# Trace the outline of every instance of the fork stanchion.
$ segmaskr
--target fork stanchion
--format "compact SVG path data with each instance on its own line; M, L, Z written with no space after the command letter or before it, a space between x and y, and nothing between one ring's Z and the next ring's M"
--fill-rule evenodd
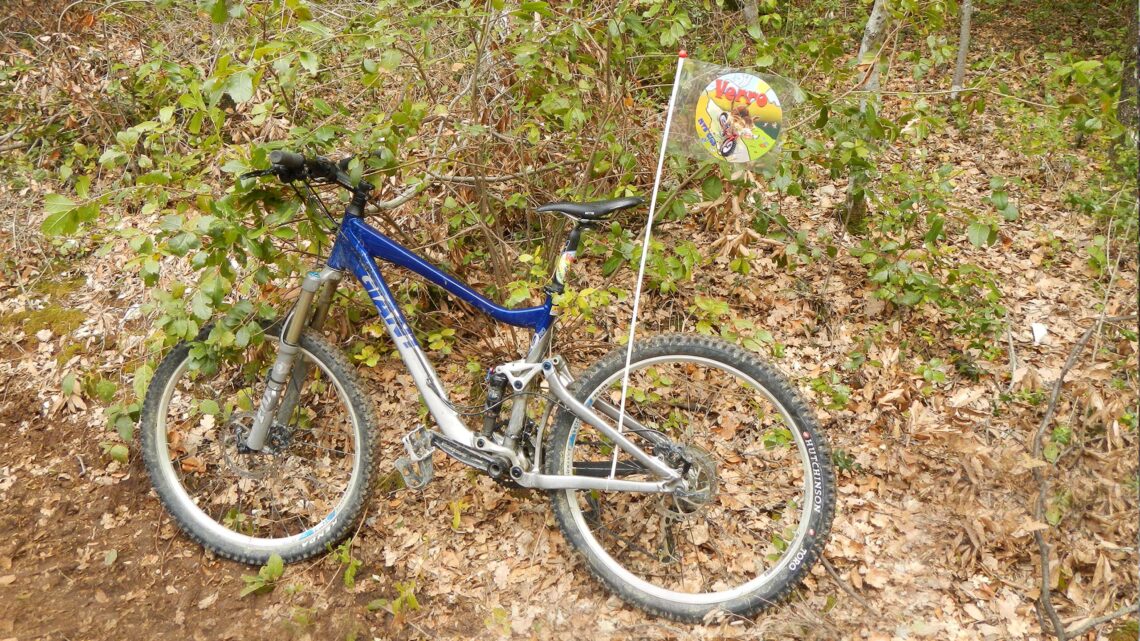
M619 432L623 430L630 370L640 299L650 242L658 195L671 125L684 62L687 58L687 51L681 50L678 55L677 67L672 88L651 198L633 301L632 313L626 353L626 359L623 371L620 404L617 425ZM611 465L611 479L616 475L618 451L615 447Z

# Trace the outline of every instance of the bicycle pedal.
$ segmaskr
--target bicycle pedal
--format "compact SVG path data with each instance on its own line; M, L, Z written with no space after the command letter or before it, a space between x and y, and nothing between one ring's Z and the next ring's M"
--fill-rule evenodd
M421 425L410 432L404 435L402 440L409 459L416 462L430 459L435 449L430 433Z
M417 461L406 457L400 457L395 463L395 467L400 474L406 487L413 490L421 490L433 479L434 469L432 459L430 455L425 458Z

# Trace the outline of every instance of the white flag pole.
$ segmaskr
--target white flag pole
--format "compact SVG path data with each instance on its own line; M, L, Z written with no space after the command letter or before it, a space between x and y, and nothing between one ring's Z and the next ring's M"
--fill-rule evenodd
M633 302L633 307L627 346L626 360L623 372L619 413L617 428L619 432L623 430L630 368L640 299L647 258L650 248L651 234L668 141L677 93L679 88L683 65L687 57L687 51L681 50L678 55L677 67L669 103L666 121L661 145L644 238ZM614 448L614 452L611 464L611 478L616 475L618 448Z

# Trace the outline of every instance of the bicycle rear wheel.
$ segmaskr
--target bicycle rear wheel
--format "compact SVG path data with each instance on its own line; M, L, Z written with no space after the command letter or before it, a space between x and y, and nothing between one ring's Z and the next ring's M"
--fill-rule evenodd
M782 598L801 581L826 544L834 511L834 476L827 444L809 409L778 373L751 354L720 340L688 335L666 335L634 346L626 408L626 415L667 438L685 455L690 492L686 495L570 490L552 492L553 509L563 532L596 576L620 597L645 610L679 620L698 621L717 609L749 617ZM598 431L562 409L552 432L546 455L546 470L552 474L616 475L627 480L652 480L647 470ZM610 353L576 380L576 398L588 405L603 400L619 405L625 348ZM652 441L629 429L625 434L645 449L653 450Z
M203 368L192 368L194 343L181 343L161 362L149 386L141 415L140 432L144 462L159 498L181 528L196 541L224 557L251 564L262 564L275 552L287 561L296 561L324 551L327 544L339 541L351 529L368 497L375 447L375 417L358 381L342 354L317 333L303 332L293 372L298 387L295 406L289 416L275 419L262 452L252 452L240 447L251 426L280 337L280 324L266 327L263 343ZM207 326L197 338L202 341L211 331Z

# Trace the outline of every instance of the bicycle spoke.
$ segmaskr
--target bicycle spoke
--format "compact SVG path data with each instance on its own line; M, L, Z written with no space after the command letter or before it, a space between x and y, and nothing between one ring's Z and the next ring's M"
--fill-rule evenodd
M766 564L761 551L779 534L803 517L802 510L788 511L789 500L804 494L804 475L790 472L799 465L794 444L763 447L752 453L753 446L772 428L793 429L770 402L730 373L687 362L631 371L627 416L667 436L683 449L694 445L692 457L709 462L689 465L712 465L708 504L702 504L699 498L681 500L668 495L648 495L618 492L600 492L600 500L586 498L587 524L610 557L641 578L672 590L697 593L743 584ZM603 460L611 465L624 459L620 451L597 433L583 428L574 445L574 464ZM620 397L620 382L615 378L606 398ZM652 536L658 542L646 545Z

